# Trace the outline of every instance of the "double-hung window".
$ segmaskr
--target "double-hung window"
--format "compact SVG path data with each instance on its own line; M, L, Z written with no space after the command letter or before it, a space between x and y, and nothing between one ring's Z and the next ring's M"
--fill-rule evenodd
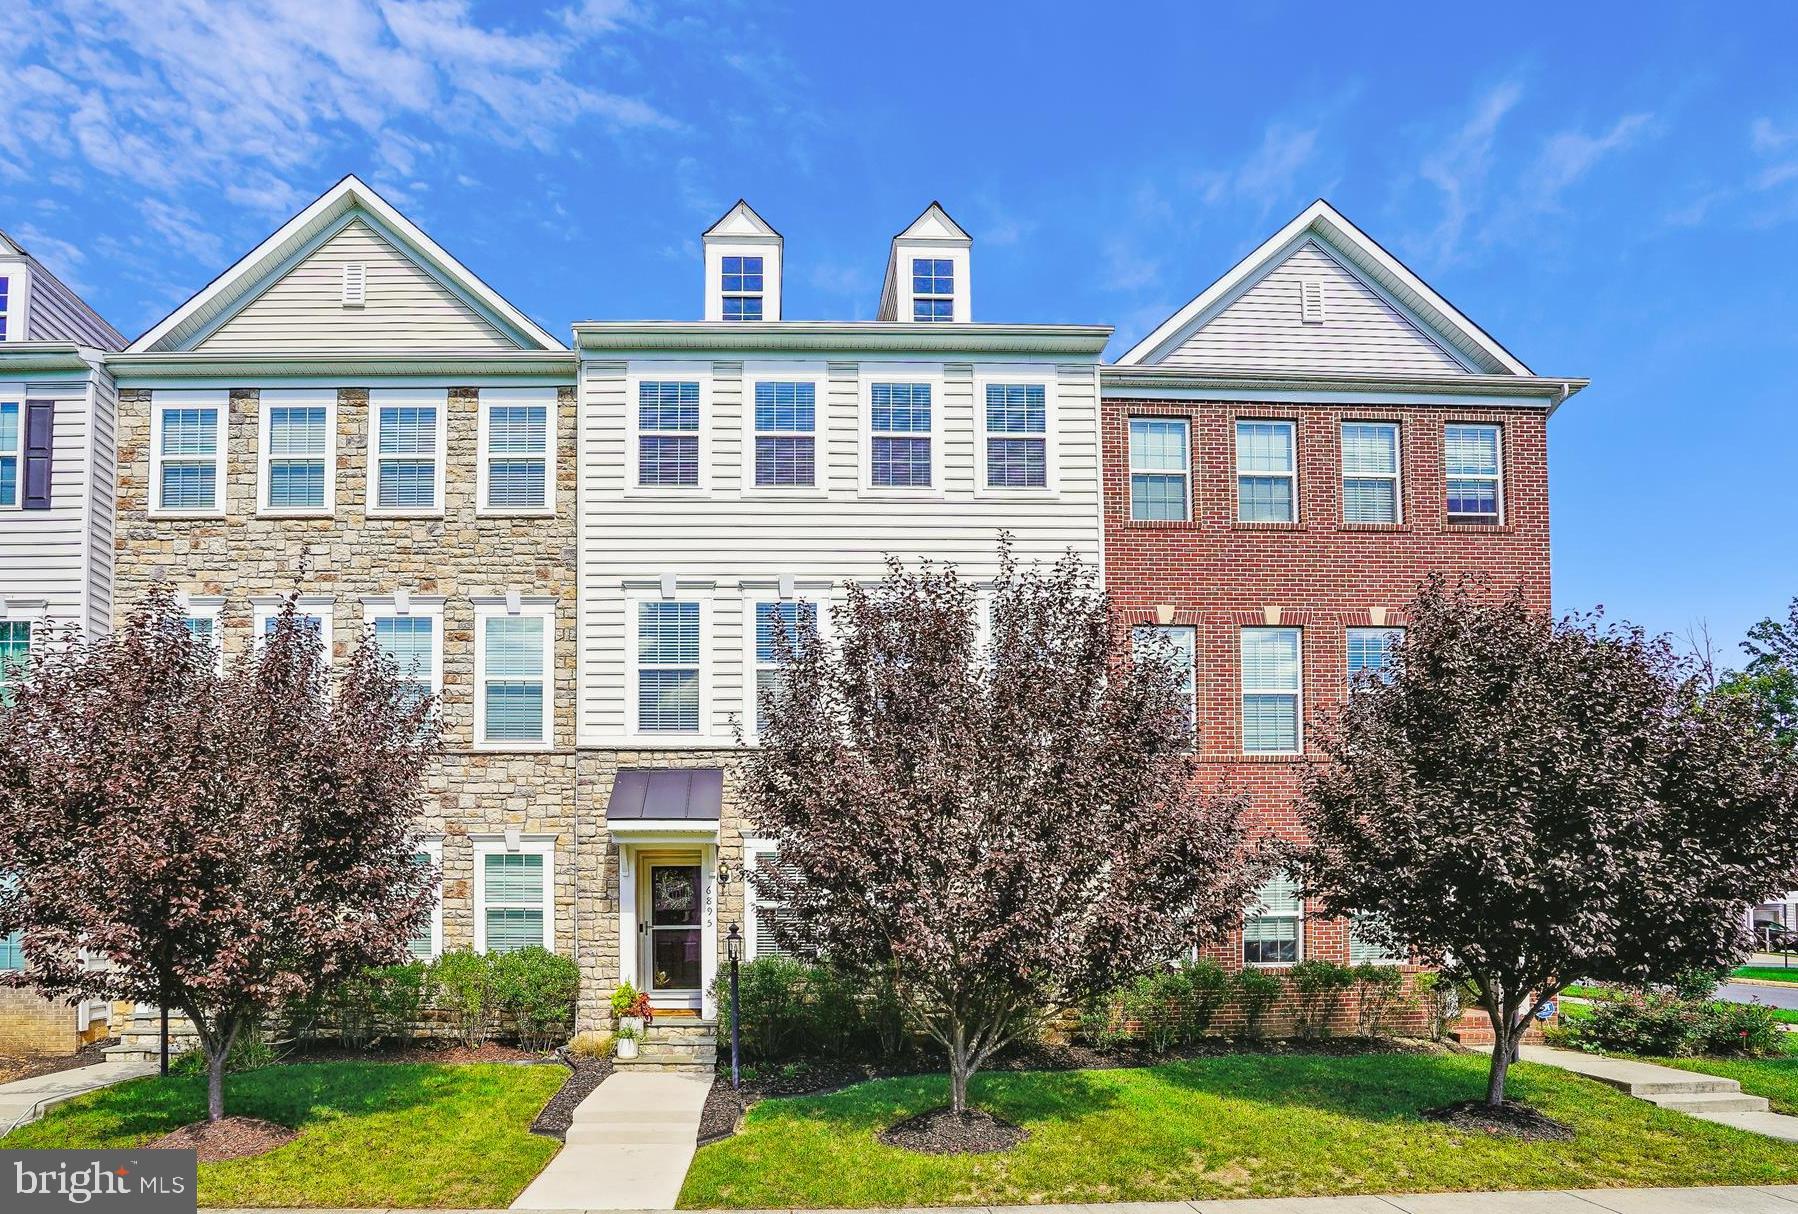
M1004 489L1045 488L1048 482L1047 389L1044 383L1008 382L984 383L984 458L986 487Z
M727 321L759 321L763 319L764 257L755 255L727 255L721 259L722 318Z
M1129 454L1131 518L1138 521L1181 521L1189 519L1189 422L1184 418L1138 417L1129 420Z
M745 960L777 955L792 956L793 952L781 948L776 938L776 925L785 910L785 903L773 896L763 893L751 878L745 881ZM744 868L750 872L770 870L778 865L778 853L773 843L757 840L747 840L744 846Z
M1272 965L1297 963L1302 957L1303 903L1296 884L1287 877L1276 877L1261 886L1257 893L1257 903L1248 910L1243 927L1243 960L1245 965Z
M0 507L15 507L20 505L20 485L21 479L24 405L21 401L0 400Z
M441 693L442 615L443 600L439 597L422 598L408 595L365 601L365 617L379 651L394 663L395 673L404 686L409 706Z
M1181 679L1180 690L1189 727L1196 727L1196 629L1189 626L1167 626L1145 625L1132 628L1132 638L1137 654L1153 653L1155 644L1159 640L1166 644L1166 656L1177 665Z
M185 601L184 612L184 623L196 643L205 647L212 654L215 670L223 672L222 598L188 596Z
M700 483L700 385L697 381L645 380L638 382L638 485L646 487L694 487Z
M754 484L759 487L813 487L816 482L815 459L816 427L816 384L810 380L782 381L763 380L754 382Z
M929 382L876 382L869 387L870 486L876 488L929 488L932 484L933 385Z
M924 322L949 322L954 320L954 263L952 259L934 258L912 258L912 320Z
M152 478L154 508L163 513L223 513L225 435L228 398L224 391L206 390L189 392L155 392L153 397Z
M411 858L420 868L430 868L434 872L435 887L430 915L417 926L407 942L407 953L414 960L431 961L442 952L442 845L440 839L422 840Z
M555 388L481 393L481 456L479 493L482 509L489 512L542 513L552 510Z
M1449 424L1444 429L1444 455L1448 521L1452 523L1496 524L1502 521L1501 432L1496 424Z
M443 509L447 393L440 390L377 389L370 392L370 406L373 422L374 475L375 483L371 513L414 514L439 514Z
M697 734L701 730L700 605L697 601L652 600L639 602L636 624L636 729L643 733Z
M1301 630L1287 627L1245 627L1240 635L1242 747L1245 753L1297 754L1300 750L1301 678Z
M1290 421L1266 420L1241 420L1235 425L1235 445L1237 477L1238 521L1252 523L1290 523L1296 520L1296 485L1295 424Z
M764 727L763 701L765 697L775 692L783 675L783 666L776 638L782 634L793 653L815 640L818 634L818 609L815 603L795 599L754 602L754 677L750 713L758 736Z
M1389 524L1401 521L1399 426L1390 422L1344 422L1341 428L1343 522L1354 524Z
M1403 638L1403 628L1369 627L1347 629L1346 636L1347 669L1351 688L1361 674L1366 674L1381 681L1388 681L1391 651Z
M277 513L325 513L332 510L335 391L266 389L261 392L261 454L262 510Z
M508 850L505 842L475 842L476 880L476 948L482 952L501 953L537 946L553 950L554 843L548 840L523 840L516 850Z
M32 621L22 619L0 619L0 704L11 703L14 687L23 677L30 661L32 642Z
M510 748L547 746L550 742L551 673L554 632L554 604L476 601L476 741L482 746Z
M334 600L326 596L300 596L295 605L295 622L298 629L317 640L325 663L332 661ZM252 598L255 643L258 647L276 632L285 600L278 597Z
M1349 938L1349 964L1354 965L1389 964L1404 964L1409 962L1408 950L1390 946L1377 939L1383 926L1381 915L1358 912L1351 916Z
M6 276L0 276L0 343L8 340L9 303L11 295L10 288L10 279Z

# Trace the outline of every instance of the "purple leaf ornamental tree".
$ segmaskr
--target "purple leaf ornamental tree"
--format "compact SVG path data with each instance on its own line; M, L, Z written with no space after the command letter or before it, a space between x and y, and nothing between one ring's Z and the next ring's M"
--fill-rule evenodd
M429 915L437 874L414 861L413 825L421 808L421 777L438 746L433 701L421 700L367 639L333 670L290 599L257 649L218 674L211 645L191 634L170 593L158 591L112 636L52 647L0 716L0 869L12 878L0 896L0 931L22 930L26 967L6 980L59 996L139 1000L177 1007L191 1018L208 1062L208 1119L223 1117L223 1068L235 1038L262 1013L371 966L400 960L409 934Z
M1496 1036L1486 1101L1502 1106L1507 1072L1533 1015L1571 981L1660 984L1698 967L1719 973L1748 947L1742 910L1773 892L1790 888L1798 860L1790 819L1797 787L1791 761L1747 699L1703 694L1694 670L1662 639L1588 617L1555 622L1513 596L1496 601L1480 587L1432 580L1413 602L1387 681L1363 681L1318 744L1324 759L1308 772L1301 807L1310 842L1301 855L1304 884L1331 915L1366 914L1363 929L1472 983Z
M966 1113L968 1079L995 1053L1050 1013L1107 990L1214 937L1237 918L1255 883L1240 825L1241 803L1198 791L1182 676L1165 654L1134 660L1090 569L1071 556L1049 570L1020 571L1006 550L987 614L974 586L943 567L908 572L895 561L877 586L852 586L826 645L780 634L785 673L761 697L760 745L744 762L749 820L778 848L778 862L752 874L764 897L784 903L774 923L777 941L854 972L890 978L912 1025L942 1047L948 1058L954 1111Z

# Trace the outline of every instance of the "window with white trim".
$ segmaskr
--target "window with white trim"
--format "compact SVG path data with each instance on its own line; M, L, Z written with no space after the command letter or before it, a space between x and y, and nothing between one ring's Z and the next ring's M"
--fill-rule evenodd
M554 388L505 392L481 391L480 445L481 459L479 494L483 509L492 512L546 513L553 509L555 421L555 392Z
M17 507L20 503L24 408L22 401L0 401L0 507Z
M379 389L370 392L370 406L372 414L375 488L370 512L384 514L442 514L444 494L447 394L439 390Z
M1299 754L1301 743L1301 629L1288 627L1244 627L1240 634L1242 746L1244 753Z
M785 907L783 902L764 895L756 886L753 880L746 880L744 896L745 961L767 956L795 956L791 950L783 949L777 944L775 932L776 923ZM773 842L750 841L745 843L744 866L749 871L774 868L778 862L778 853Z
M899 382L875 381L869 387L870 466L868 483L875 488L929 488L932 484L933 385L929 382Z
M483 746L513 748L547 746L550 742L551 673L554 632L554 603L524 603L514 610L510 604L476 602L476 743Z
M1401 521L1400 460L1399 425L1391 422L1343 422L1341 428L1343 522L1354 524L1389 524Z
M698 486L700 471L700 383L688 380L644 380L638 383L638 485L648 487Z
M636 730L643 733L695 734L701 731L700 604L696 601L644 600L637 604L636 635Z
M777 647L777 635L783 632L788 643L795 651L818 637L819 613L816 604L805 599L758 601L753 604L754 667L749 718L754 724L754 733L759 736L764 728L763 699L779 685L784 670Z
M1128 448L1132 521L1184 521L1190 517L1189 470L1189 422L1183 418L1161 417L1138 417L1129 419Z
M1449 424L1444 429L1444 461L1448 521L1452 523L1497 524L1503 520L1501 429L1497 424Z
M264 389L260 394L261 510L271 513L327 513L333 508L334 486L333 470L335 391Z
M1404 638L1404 629L1392 627L1366 627L1346 629L1346 662L1350 687L1354 686L1359 675L1366 673L1382 682L1390 680L1389 666L1392 649Z
M393 662L397 678L404 685L408 709L437 694L441 687L441 610L410 610L402 615L393 605L370 606L366 615L378 651Z
M435 889L430 917L416 928L407 941L407 954L414 960L429 961L435 959L443 950L442 938L443 903L442 894L442 844L440 839L421 840L412 858L414 863L435 870Z
M475 923L477 951L503 954L532 946L554 949L554 843L549 840L525 840L513 851L502 841L476 841L475 846Z
M913 257L911 263L913 320L921 322L950 322L954 321L954 261L947 258Z
M813 487L816 482L815 454L816 408L816 384L809 380L761 380L754 383L753 416L754 484L758 487Z
M329 665L333 652L333 600L327 596L302 596L296 602L295 615L297 627L318 639L324 661ZM259 647L275 632L284 602L283 598L270 598L252 599L255 644Z
M1181 687L1189 726L1196 728L1196 628L1189 626L1140 625L1132 629L1133 643L1137 654L1156 653L1154 643L1158 638L1165 643L1167 657L1178 665L1182 678Z
M727 321L761 321L764 317L765 261L760 255L724 255L721 261L722 318Z
M0 619L0 704L10 704L15 687L24 676L31 658L33 635L32 621L25 619Z
M9 319L11 291L9 276L0 276L0 343L9 339L8 323Z
M1235 447L1237 478L1238 522L1292 523L1296 520L1296 483L1295 424L1290 421L1239 420L1235 427Z
M984 441L985 485L990 488L1043 488L1047 486L1047 389L1044 383L994 382L984 384Z
M224 510L225 456L225 434L228 400L224 391L160 392L153 393L152 478L155 510L172 513L220 513Z
M25 968L22 947L22 929L0 936L0 972L21 971ZM17 882L17 877L10 873L0 877L0 887L10 892Z
M1350 918L1349 943L1349 965L1393 964L1407 964L1410 959L1406 950L1393 948L1373 938L1369 929L1377 927L1381 917L1375 914L1357 912Z
M1297 884L1286 876L1272 878L1258 889L1255 904L1250 907L1243 924L1243 960L1245 965L1271 965L1292 964L1301 960L1304 910Z
M223 599L218 597L190 597L186 599L184 607L184 622L191 636L198 642L208 647L214 658L214 669L222 673L224 664L223 651L222 616Z

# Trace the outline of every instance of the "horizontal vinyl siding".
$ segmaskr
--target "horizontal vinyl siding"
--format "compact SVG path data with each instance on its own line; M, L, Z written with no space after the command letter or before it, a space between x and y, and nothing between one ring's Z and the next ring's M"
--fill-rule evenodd
M110 631L112 614L114 522L115 518L117 391L109 374L97 376L93 389L92 435L89 448L92 473L86 480L86 489L90 495L87 524L90 540L87 556L87 628L96 635Z
M39 599L47 601L47 619L56 624L81 623L83 588L90 576L84 539L89 421L84 382L49 385L27 385L26 398L55 400L52 472L52 507L48 510L0 509L0 599Z
M861 489L861 377L856 362L828 363L827 392L818 409L817 471L823 494L785 498L744 490L743 363L712 362L709 470L702 478L712 491L704 497L646 495L629 487L627 368L624 362L587 362L582 377L580 589L581 740L602 744L623 738L629 725L627 596L671 573L683 582L679 596L710 604L711 648L702 656L712 684L705 728L713 741L728 740L745 702L745 581L770 595L781 576L794 577L800 595L840 601L848 584L882 577L886 555L954 562L971 578L993 575L999 532L1011 531L1020 558L1053 560L1072 548L1096 567L1100 556L1096 375L1093 365L1044 366L1058 387L1053 442L1059 489L1046 497L983 496L977 492L975 372L968 363L943 366L934 458L941 489L929 497L899 497ZM689 583L714 583L714 589L689 590Z
M1464 371L1460 363L1363 281L1315 243L1308 241L1162 359L1159 365L1209 370L1327 373L1337 371L1451 373ZM1324 283L1325 319L1321 325L1302 322L1299 294L1302 279L1319 279Z
M463 300L370 227L358 219L339 231L194 348L210 352L337 350L469 349L514 349L518 347ZM343 266L354 263L366 266L365 305L344 308L341 293Z
M26 329L28 339L34 341L70 341L109 350L119 350L124 344L122 337L81 300L76 294L33 260Z

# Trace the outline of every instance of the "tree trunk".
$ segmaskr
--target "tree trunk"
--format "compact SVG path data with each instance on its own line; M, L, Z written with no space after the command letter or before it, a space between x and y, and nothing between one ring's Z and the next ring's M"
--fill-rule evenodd
M1489 1071L1486 1102L1489 1107L1496 1107L1503 1104L1505 1097L1505 1088L1509 1067L1515 1059L1517 1044L1512 1034L1507 1029L1500 1029L1495 1023L1495 1039Z
M956 1114L965 1114L967 1110L967 1085L970 1071L965 1029L960 1023L955 1023L952 1032L950 1054L951 1107Z
M212 1035L202 1037L202 1046L206 1052L208 1083L208 1121L215 1122L224 1118L224 1078L227 1062L241 1022L236 1015L226 1018Z

